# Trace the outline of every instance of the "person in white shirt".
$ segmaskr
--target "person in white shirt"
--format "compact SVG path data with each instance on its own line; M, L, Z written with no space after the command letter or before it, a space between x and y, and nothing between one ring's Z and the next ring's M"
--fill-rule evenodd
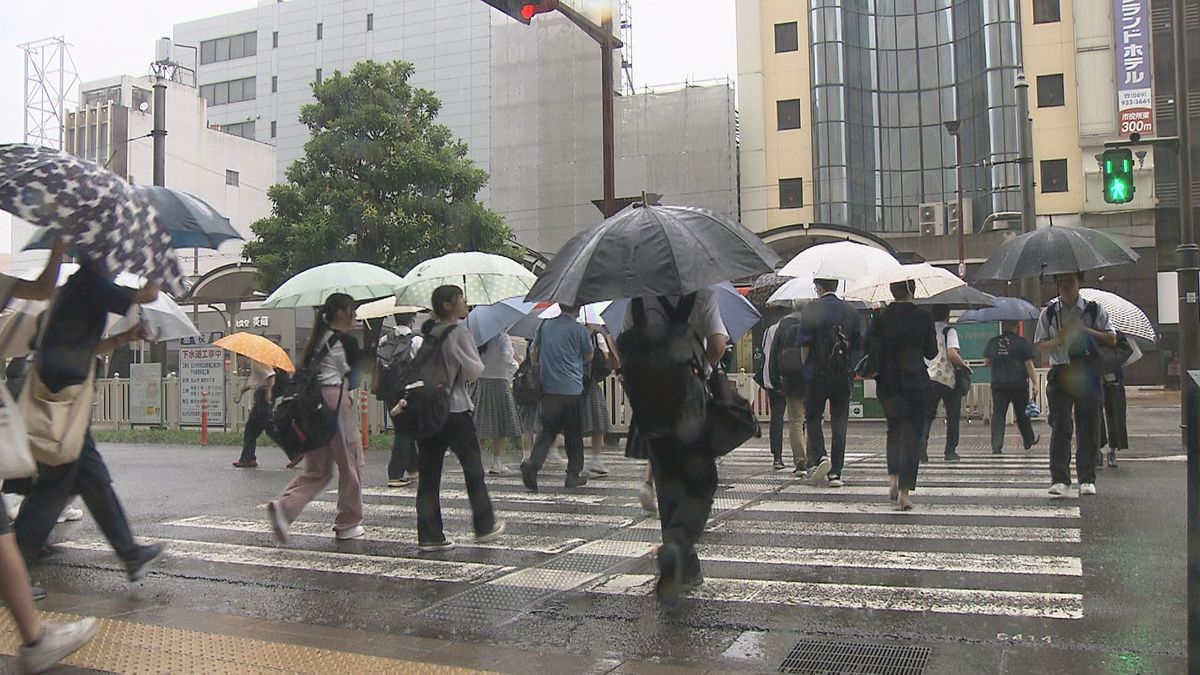
M510 472L503 462L503 452L506 442L510 440L519 443L522 435L522 425L512 391L512 379L517 369L512 339L507 333L502 332L483 345L479 351L483 366L483 371L472 394L475 407L474 419L481 442L491 448L492 462L488 473L492 475L505 475Z
M957 392L956 385L957 370L972 371L961 355L959 338L956 329L949 324L950 311L947 305L935 305L929 309L936 326L939 354L927 364L931 385L931 399L923 437L921 462L928 462L928 441L937 412L939 401L945 406L947 431L943 458L948 462L961 461L956 452L960 438L962 396Z

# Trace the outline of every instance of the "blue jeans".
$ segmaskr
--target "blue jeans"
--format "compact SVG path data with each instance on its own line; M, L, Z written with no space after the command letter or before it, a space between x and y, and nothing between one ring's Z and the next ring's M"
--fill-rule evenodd
M45 546L60 514L75 495L81 496L95 522L122 561L129 562L135 559L140 547L135 541L125 512L113 489L111 476L88 431L80 457L75 462L55 467L40 465L38 478L31 492L25 500L14 525L18 545L28 567L36 560Z

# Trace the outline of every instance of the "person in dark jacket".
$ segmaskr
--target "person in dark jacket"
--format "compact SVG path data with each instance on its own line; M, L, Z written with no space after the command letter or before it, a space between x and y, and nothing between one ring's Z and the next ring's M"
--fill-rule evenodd
M1034 366L1035 349L1028 340L1016 334L1015 322L1004 322L1001 335L992 338L987 344L984 351L985 365L991 368L991 387L993 404L991 434L991 445L993 454L1002 454L1008 408L1011 405L1026 451L1041 440L1035 435L1028 413L1031 381L1036 384L1037 378ZM1032 397L1036 401L1036 386Z
M810 460L806 447L804 428L805 402L808 386L800 341L800 329L802 318L801 302L796 302L794 311L783 318L779 323L772 344L772 360L779 372L782 392L786 403L788 426L788 438L792 453L793 474L802 477L808 475ZM821 481L828 472L827 466L825 472L813 477Z

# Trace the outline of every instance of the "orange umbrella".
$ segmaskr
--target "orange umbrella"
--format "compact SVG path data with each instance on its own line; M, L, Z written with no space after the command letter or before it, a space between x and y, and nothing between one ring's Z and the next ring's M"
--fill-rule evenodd
M265 337L244 332L238 332L217 340L213 344L235 353L240 354L264 365L280 369L289 372L295 372L295 367L285 351L281 347Z

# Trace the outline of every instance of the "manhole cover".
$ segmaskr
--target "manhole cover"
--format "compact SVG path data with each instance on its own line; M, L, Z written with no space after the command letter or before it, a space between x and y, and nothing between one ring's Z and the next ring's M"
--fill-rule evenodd
M838 642L803 640L796 644L780 666L780 672L786 673L820 675L921 675L932 650L925 647L898 646L856 642Z

